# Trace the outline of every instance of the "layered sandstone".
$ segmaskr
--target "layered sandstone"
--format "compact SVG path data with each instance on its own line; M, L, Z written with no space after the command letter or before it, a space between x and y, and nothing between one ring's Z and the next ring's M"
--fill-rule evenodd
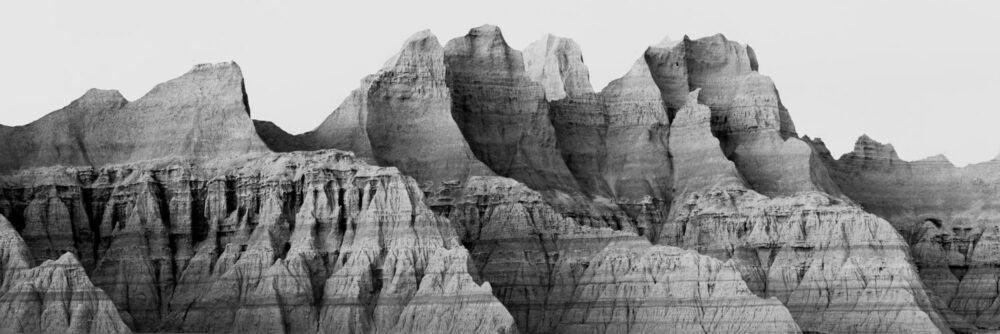
M476 157L500 175L516 179L535 189L555 190L570 193L579 193L580 189L558 151L555 131L552 126L543 88L531 80L525 71L523 58L520 52L509 47L497 27L487 25L470 30L467 35L449 41L445 48L445 58L448 86L451 91L452 104L451 113Z
M68 106L52 113L33 123L20 127L0 128L0 152L6 157L0 164L0 172L9 172L20 168L55 165L84 166L96 166L169 157L175 157L198 161L253 152L262 152L268 149L259 138L249 117L249 108L241 71L235 63L199 64L182 76L158 85L140 99L128 103L117 91L91 90Z
M97 245L96 262L91 275L119 309L132 317L137 330L306 333L353 328L362 332L390 332L396 327L431 332L462 332L468 329L489 332L512 332L513 319L482 283L474 283L461 246L449 221L433 214L423 203L422 192L413 179L401 175L396 169L366 166L351 154L335 151L319 151L309 153L248 155L192 167L177 160L163 160L95 169L61 167L27 171L3 178L5 184L21 190L5 193L2 210L26 218L17 225L36 224L27 208L33 202L67 202L93 215L56 217L73 225L97 226L93 242ZM461 324L441 323L434 326L413 323L414 312L431 313L465 319ZM35 190L61 188L65 197L50 191Z
M462 190L460 199L448 214L460 235L468 246L483 279L491 282L494 292L514 316L522 333L637 333L680 332L717 333L740 332L763 333L800 332L788 310L775 298L761 299L750 290L733 263L668 246L652 246L648 240L633 233L581 226L571 218L565 218L545 203L543 195L511 179L496 177L478 177L470 180Z
M942 317L935 311L914 267L908 261L907 244L889 223L829 194L816 192L787 197L770 198L749 189L732 162L726 160L710 130L711 108L698 103L700 90L690 93L687 104L678 110L671 129L670 147L675 167L675 181L679 189L668 220L659 236L659 242L691 249L733 263L752 291L762 296L778 298L790 311L803 331L849 333L886 332L935 333L949 330Z
M996 313L1000 303L995 287L1000 280L1000 273L996 268L996 240L1000 240L1000 216L995 208L1000 208L1000 190L996 187L1000 180L1000 163L996 160L957 168L941 156L910 162L900 159L891 144L883 144L865 135L857 140L854 150L835 160L827 153L825 161L833 172L834 178L844 193L873 213L885 218L904 235L911 246L915 264L919 267L922 279L938 297L942 313L954 312L953 324L957 327L970 326L985 328L1000 328L1000 318ZM814 140L813 144L824 149L822 141Z
M72 253L67 253L32 268L29 248L6 218L0 215L0 331L18 333L57 332L92 333L127 333L131 332L111 301L103 291L92 284L80 263Z
M685 37L683 41L670 47L656 46L646 50L645 58L661 91L671 117L684 105L686 92L701 88L699 102L708 106L712 112L712 132L720 141L726 157L732 160L753 189L767 195L792 195L806 192L819 191L838 196L840 192L829 177L825 168L808 144L797 138L793 123L771 79L758 73L758 63L752 48L729 40L720 34L695 40Z

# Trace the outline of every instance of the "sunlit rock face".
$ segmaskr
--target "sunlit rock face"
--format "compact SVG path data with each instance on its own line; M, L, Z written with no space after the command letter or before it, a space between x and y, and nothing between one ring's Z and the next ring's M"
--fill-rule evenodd
M782 104L772 79L758 73L758 63L752 48L729 40L720 34L691 41L688 37L672 46L654 46L646 50L645 57L653 76L661 91L671 117L685 104L685 96L689 90L702 89L698 101L711 109L712 134L720 140L725 156L735 162L740 172L754 190L770 196L786 196L806 192L819 191L839 196L839 191L829 178L828 173L808 144L797 138L794 126L787 110Z
M198 65L182 76L159 85L136 101L128 102L116 91L91 90L67 106L25 126L15 127L0 127L0 152L5 158L0 161L0 172L9 172L20 168L56 165L83 166L99 166L173 156L197 162L220 157L267 151L267 147L258 137L249 115L248 100L244 90L241 70L234 62Z
M768 197L750 189L733 162L726 160L710 130L710 108L698 103L700 89L689 94L688 102L678 110L671 127L670 149L674 163L677 190L669 218L659 234L658 242L690 249L733 263L751 290L761 296L777 298L788 308L803 331L830 332L919 332L934 333L948 330L946 323L934 309L915 269L908 260L906 243L887 221L826 193L815 192L783 197Z
M996 185L1000 182L1000 161L996 160L960 167L953 166L943 155L910 162L901 160L891 144L883 144L865 135L857 140L854 150L834 161L820 139L813 140L813 145L826 152L824 158L841 190L866 209L891 222L902 234L910 244L914 262L919 267L922 280L937 296L939 309L954 323L965 327L1000 328L1000 321L996 313L1000 306L995 286L1000 279L996 267L996 241L1000 232L1000 194Z

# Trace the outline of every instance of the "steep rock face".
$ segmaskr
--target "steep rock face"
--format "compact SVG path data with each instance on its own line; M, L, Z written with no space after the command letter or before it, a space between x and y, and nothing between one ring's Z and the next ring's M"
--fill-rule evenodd
M737 270L728 263L672 247L650 245L647 240L632 233L586 227L560 215L545 203L542 195L511 179L495 177L478 177L470 180L449 215L459 234L468 246L483 279L491 282L494 292L513 314L521 331L527 333L651 333L675 330L695 332L798 332L798 328L787 310L775 299L761 300L749 290Z
M735 162L740 172L755 190L767 195L791 195L804 192L820 191L839 196L839 191L808 144L798 139L787 109L782 105L774 84L769 78L758 73L758 64L752 48L728 40L721 34L694 40L685 37L683 41L670 47L651 47L646 51L645 58L659 87L671 118L685 103L687 91L702 89L698 100L712 110L712 132L719 139L725 155Z
M260 154L221 160L195 167L169 160L115 166L96 170L88 168L51 168L27 171L4 178L4 212L15 212L17 217L31 217L25 209L34 201L59 202L68 201L92 215L61 217L71 223L95 226L96 263L91 271L97 285L109 292L110 300L125 314L132 315L137 330L306 333L336 331L352 328L363 333L390 332L398 326L408 326L429 332L448 331L460 332L471 327L488 332L511 332L513 319L496 299L481 293L485 287L470 283L471 275L459 267L461 247L448 220L435 216L423 203L422 193L414 180L400 175L396 169L366 166L348 153L330 151L288 154ZM403 313L417 310L469 320L459 325L440 323L441 327L430 327L400 318ZM425 281L425 273L437 273L446 286L417 284ZM87 195L52 198L54 192L34 190L54 187L69 193L75 192ZM448 267L427 267L436 261L447 261ZM30 219L18 223L27 231ZM437 306L427 300L442 300Z
M92 89L65 107L27 125L16 127L0 127L0 156L6 157L0 163L0 172L12 171L20 168L55 164L74 165L90 165L91 161L82 142L85 124L91 124L90 119L99 114L119 110L129 102L117 91Z
M614 81L596 95L590 87L588 71L582 60L582 52L573 40L549 35L527 47L524 58L525 66L531 78L546 87L546 96L550 101L550 112L561 156L586 194L610 199L627 211L642 234L665 215L672 197L669 154L666 149L667 132L669 121L659 92L644 61L638 60L625 76Z
M954 326L961 327L963 321L982 328L1000 328L1000 319L995 311L1000 307L1000 300L995 287L1000 280L996 265L997 261L996 241L1000 235L1000 187L1000 161L996 160L957 168L942 157L934 157L918 161L908 162L900 159L891 145L880 143L867 136L861 136L856 143L854 150L835 160L827 154L824 160L830 166L834 179L847 195L868 210L888 220L909 242L913 251L914 263L919 267L922 279L939 298L943 312L952 311L961 318L953 320ZM822 141L813 141L814 146L822 147Z
M710 109L697 103L699 90L689 96L688 103L678 111L672 125L670 145L674 160L676 182L678 189L670 216L659 236L658 242L692 249L732 263L740 272L752 291L762 296L775 297L787 306L802 330L825 332L936 332L949 330L941 317L934 309L915 270L909 262L906 243L888 222L827 194L814 192L788 197L769 198L748 189L733 164L725 159L710 131Z
M54 332L98 333L130 333L129 329L106 294L90 282L82 266L71 253L64 254L56 260L49 260L32 269L28 245L22 241L13 227L4 217L0 216L0 284L0 331L17 333Z
M546 100L555 101L568 97L575 97L594 93L589 77L589 73L584 63L581 49L573 40L546 34L543 38L530 44L523 52L524 67L527 75L534 81L540 83L544 89Z
M473 175L493 175L492 171L474 156L452 117L451 111L452 101L445 79L444 50L430 31L422 31L409 38L401 50L376 77L369 92L368 101L369 116L365 125L377 162L382 165L394 166L407 175L439 187L442 182L458 183Z
M0 167L0 172L9 172L20 168L52 165L95 166L168 157L180 157L197 161L223 156L232 156L245 153L267 151L266 147L258 137L251 120L240 68L234 62L198 65L183 76L158 85L143 97L133 102L127 102L115 91L92 90L66 107L26 126L0 129L0 151L7 157Z
M613 194L603 176L607 153L604 141L607 134L607 120L598 95L593 90L589 82L589 73L583 62L582 53L578 45L570 39L547 35L526 48L523 55L524 67L528 76L543 87L545 91L545 98L550 101L548 110L556 139L556 144L561 157L583 191L591 195L612 198Z
M522 54L507 45L499 29L494 26L483 26L470 30L466 36L449 41L445 49L445 62L447 66L447 80L453 103L451 111L455 120L476 156L499 175L514 178L536 189L548 189L570 193L579 193L580 189L559 153L556 143L556 135L551 122L543 88L529 78L524 69Z

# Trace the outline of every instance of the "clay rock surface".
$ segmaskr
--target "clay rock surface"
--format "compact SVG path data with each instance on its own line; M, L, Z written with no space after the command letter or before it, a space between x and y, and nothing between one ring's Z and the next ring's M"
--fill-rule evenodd
M140 99L128 103L117 91L91 90L68 106L25 126L0 128L0 152L5 157L0 164L0 172L10 172L19 168L58 165L81 166L102 166L110 164L155 159L171 156L199 161L224 156L233 156L245 153L267 151L267 146L259 139L249 116L248 99L244 89L242 72L237 64L231 62L198 65L182 76L158 85Z
M75 245L77 255L95 246L93 268L88 268L97 286L108 292L109 301L134 319L134 329L193 332L266 332L307 333L351 330L366 333L404 331L443 332L516 332L512 317L490 293L486 282L472 282L464 251L449 221L431 213L416 182L392 168L373 167L342 151L320 151L284 154L264 153L219 160L194 167L177 160L161 160L106 167L101 169L56 167L24 171L2 179L5 189L2 209L16 217L31 217L30 202L60 203L84 209L85 215L59 217L73 226L94 226L92 240ZM463 319L458 323L442 322L432 326L414 322L418 314L437 314L443 319ZM37 221L26 218L13 223L26 231Z
M476 177L467 182L460 199L447 215L468 247L483 279L491 282L494 294L511 310L522 333L652 333L665 332L717 333L738 332L763 333L800 332L789 311L776 299L761 299L750 290L733 264L669 246L652 246L648 240L633 233L584 226L559 214L544 201L543 195L512 179L497 177Z
M33 267L29 248L6 218L0 216L0 279L0 331L10 333L66 332L83 333L127 333L131 332L112 302L102 290L94 286L73 254L67 252L54 260L48 260L38 266Z
M492 171L474 156L452 116L451 110L452 102L447 84L443 49L436 38L428 31L422 31L410 37L399 52L376 77L369 92L368 103L369 115L366 126L375 157L379 164L398 167L402 173L439 187L443 182L458 183L472 175L493 175Z
M1000 280L1000 272L996 270L997 241L1000 236L1000 217L997 210L1000 206L1000 161L994 160L958 168L941 156L910 162L900 159L891 144L883 144L865 135L857 140L854 150L835 161L829 154L821 140L813 140L813 145L827 152L824 160L830 168L834 179L847 195L870 211L889 221L904 236L911 246L915 264L919 267L922 279L939 299L941 312L953 312L956 316L952 322L956 327L971 326L992 329L1000 328L1000 317L996 312L1000 307L999 296L994 288Z
M447 72L447 84L451 91L452 103L451 112L476 157L499 175L516 179L535 189L557 190L567 193L579 193L580 189L558 151L555 132L549 119L549 110L543 87L531 80L525 70L523 57L520 52L509 47L497 27L487 25L471 29L467 35L449 41L445 48L445 60Z
M758 62L752 48L727 39L721 33L713 36L692 40L687 37L672 46L654 46L646 50L645 57L655 81L659 87L671 118L686 102L686 93L700 88L699 103L707 105L712 112L712 132L720 141L726 157L734 161L740 172L753 189L767 195L793 195L797 193L820 191L839 197L840 192L831 180L824 166L808 144L798 138L788 112L782 103L772 80L758 72Z
M856 206L820 192L770 198L749 189L732 162L725 159L710 130L711 110L697 102L702 91L698 90L689 95L687 104L678 111L672 125L670 143L675 165L675 181L679 188L668 221L660 232L658 242L694 250L731 263L738 269L751 290L761 296L775 297L786 305L803 331L849 333L890 332L933 333L950 331L944 320L935 310L915 269L909 261L905 241L888 222Z

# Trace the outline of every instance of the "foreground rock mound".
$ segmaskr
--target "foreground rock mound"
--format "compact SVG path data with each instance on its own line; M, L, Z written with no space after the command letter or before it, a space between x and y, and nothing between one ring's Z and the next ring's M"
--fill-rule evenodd
M197 65L185 75L161 84L136 101L128 102L116 91L91 90L68 106L25 126L0 128L0 173L31 167L58 165L77 166L102 166L110 164L173 157L202 161L219 157L266 151L266 146L258 137L249 116L249 109L240 68L234 62Z
M129 333L130 331L109 298L103 291L92 284L81 265L71 253L64 254L56 260L49 260L32 269L28 246L23 242L7 219L0 215L0 332L9 333L65 332L84 333Z
M416 183L393 168L371 167L344 152L321 151L312 153L251 155L194 167L169 160L115 166L97 170L89 168L54 168L26 171L3 179L6 186L22 190L4 193L3 210L19 217L32 217L25 209L33 202L58 203L94 214L46 219L96 227L93 241L78 244L76 254L96 246L92 276L121 310L133 316L136 329L207 332L275 332L298 333L355 331L364 333L402 331L445 332L515 332L513 319L489 292L489 286L473 282L465 254L450 223L430 212ZM432 326L418 321L421 314L429 313L448 319L466 319L460 323L442 322ZM41 223L28 218L14 225L22 226ZM61 193L37 190L59 188Z

